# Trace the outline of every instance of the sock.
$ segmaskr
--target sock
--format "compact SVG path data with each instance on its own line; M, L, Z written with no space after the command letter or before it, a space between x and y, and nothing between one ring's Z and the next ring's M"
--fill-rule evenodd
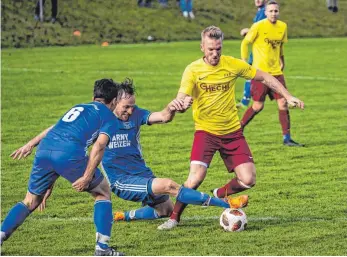
M145 207L135 210L133 210L125 212L125 219L126 221L137 220L149 220L156 219L160 218L160 217L154 208L153 208L149 206L145 206Z
M180 222L180 217L187 205L188 204L185 204L177 200L174 206L174 208L172 213L170 217L170 219L174 219L175 220L178 222Z
M22 202L19 202L15 205L14 205L5 218L1 226L1 244L8 238L9 238L14 231L20 226L31 213L31 212L26 205Z
M217 189L217 195L219 198L223 198L226 196L234 194L240 192L244 191L250 188L251 187L246 187L240 184L237 178L233 178L231 181L222 187Z
M248 106L249 102L250 102L251 92L251 81L249 80L247 80L244 85L243 99L241 101L242 104L246 106Z
M290 120L289 111L287 110L279 110L279 119L282 129L282 134L285 135L289 135L289 140L290 138Z
M242 119L241 121L241 125L242 129L252 120L257 113L252 107L249 107L244 114Z
M225 208L229 208L229 204L225 202L225 201L218 198L212 197L211 198L208 194L202 193L193 189L182 187L181 187L177 196L177 200L183 203L190 204L208 206L217 206Z
M112 209L112 205L111 201L107 200L100 200L95 202L94 207L94 221L96 228L96 245L102 249L104 249L108 248L108 243L110 239L113 220Z

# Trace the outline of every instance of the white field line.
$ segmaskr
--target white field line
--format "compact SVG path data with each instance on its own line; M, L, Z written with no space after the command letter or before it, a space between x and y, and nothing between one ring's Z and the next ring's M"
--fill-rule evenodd
M329 221L329 222L333 221L338 222L347 221L347 217L343 218L332 218L334 219L318 218L303 217L293 218L284 218L274 217L268 216L270 217L247 217L248 221L254 222L261 221L290 221L297 222L308 221L306 222L315 221L319 221L324 222ZM93 218L85 217L72 217L68 218L50 217L34 217L32 216L27 219L30 220L49 222L93 222ZM192 216L190 217L182 217L182 221L189 221L210 220L218 220L220 216ZM165 221L165 218L161 219Z
M115 74L125 73L131 75L140 75L173 76L173 75L177 76L181 76L181 74L179 73L162 72L140 71L129 71L123 70L125 71L117 70L90 70L92 71L88 71L88 73L103 74L107 73L108 74L112 73ZM81 70L77 71L70 71L62 70L48 69L16 68L2 67L2 71L25 72L48 73L56 73L75 74L79 72L83 72ZM311 76L285 76L285 77L291 79L306 80L310 80L333 81L342 81L347 82L347 78L339 77L333 77Z

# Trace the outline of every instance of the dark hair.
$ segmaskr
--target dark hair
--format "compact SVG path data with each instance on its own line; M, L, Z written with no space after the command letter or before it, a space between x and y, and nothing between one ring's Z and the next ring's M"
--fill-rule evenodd
M125 95L134 95L135 91L135 89L133 85L133 81L129 78L126 78L122 83L115 82L111 79L103 79L95 81L94 88L94 98L99 98L103 99L106 104L110 103L115 97L118 101L119 100Z
M126 98L135 94L135 87L133 83L133 80L129 78L125 78L125 80L124 81L120 83L116 83L116 86L118 90L117 97L117 101L125 97Z

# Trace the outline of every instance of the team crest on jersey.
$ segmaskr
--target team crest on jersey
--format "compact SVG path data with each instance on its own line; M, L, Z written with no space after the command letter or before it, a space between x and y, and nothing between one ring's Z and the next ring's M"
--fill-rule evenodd
M132 122L128 121L130 122L123 122L123 125L125 129L129 129L133 127L134 126Z

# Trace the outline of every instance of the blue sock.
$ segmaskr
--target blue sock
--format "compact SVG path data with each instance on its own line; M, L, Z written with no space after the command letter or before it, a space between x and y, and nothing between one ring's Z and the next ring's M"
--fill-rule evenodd
M247 80L244 85L244 88L243 97L241 101L242 104L246 106L248 106L250 101L251 93L251 81L249 80Z
M145 207L135 210L125 212L125 219L126 221L137 220L149 220L156 219L160 218L160 217L154 208L153 208L149 206L145 206Z
M22 202L19 202L15 205L14 205L5 218L1 226L1 232L4 232L5 236L4 240L5 239L9 238L12 233L20 226L31 213L31 212L26 205ZM0 239L3 240L3 239L4 238Z
M213 197L210 197L209 195L189 188L181 187L178 194L177 199L179 201L186 204L200 205L209 206L217 206L225 208L229 208L230 207L228 203L221 199Z
M94 221L96 228L96 232L97 237L96 242L99 247L103 249L109 248L108 247L108 243L110 239L113 220L112 209L112 205L111 201L105 200L100 200L95 202L94 207Z
M290 140L291 138L290 134L289 133L284 135L283 136L283 140L286 142Z

